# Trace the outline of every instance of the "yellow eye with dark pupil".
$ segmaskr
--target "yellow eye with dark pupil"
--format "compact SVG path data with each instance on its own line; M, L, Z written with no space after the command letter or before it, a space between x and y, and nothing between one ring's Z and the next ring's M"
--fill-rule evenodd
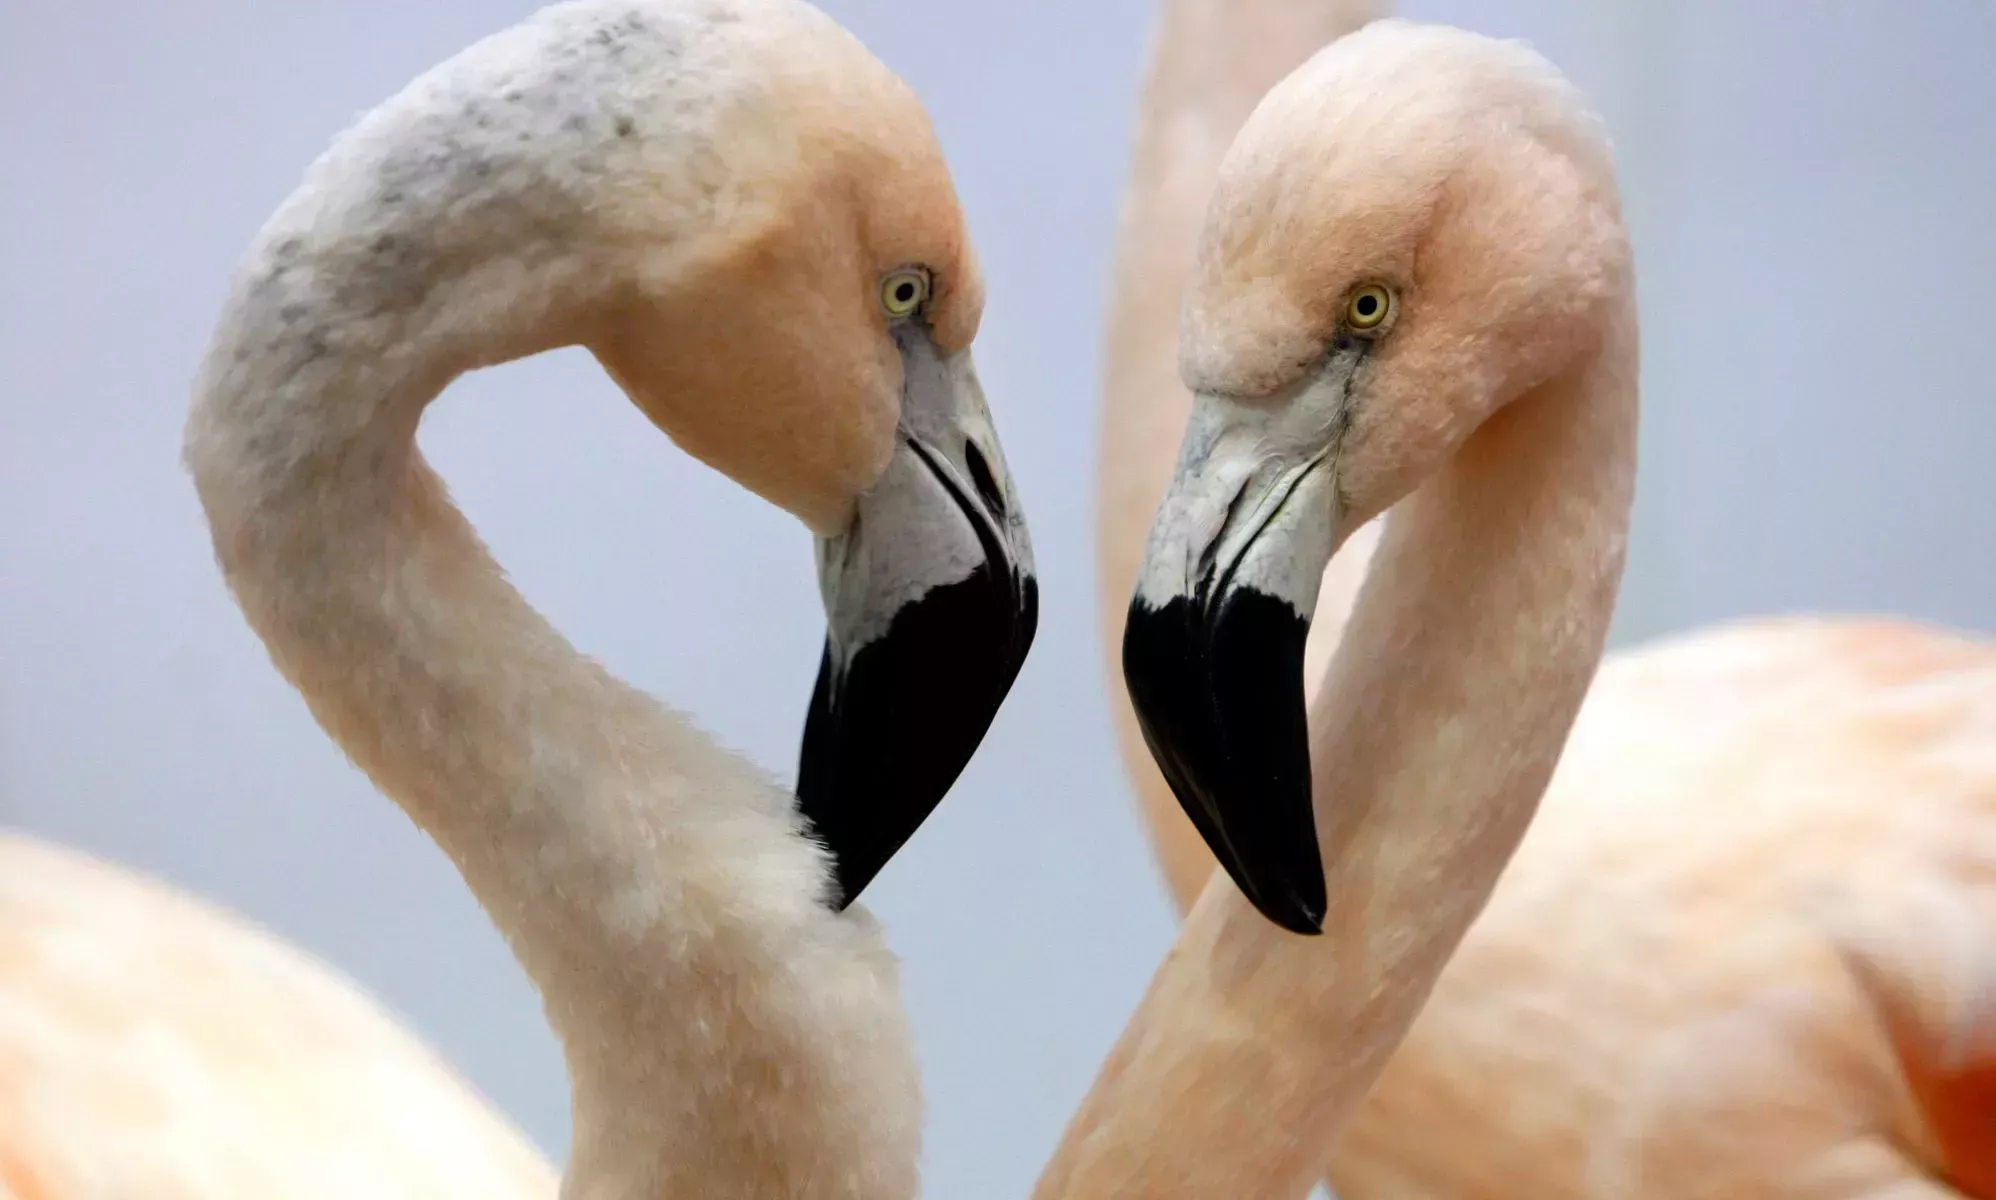
M928 296L929 283L926 274L913 270L899 270L890 273L883 278L881 286L881 305L888 316L896 318L908 316L916 310Z
M1347 320L1352 327L1359 330L1365 330L1377 327L1384 321L1391 308L1391 294L1383 287L1376 285L1367 285L1353 294L1347 305Z

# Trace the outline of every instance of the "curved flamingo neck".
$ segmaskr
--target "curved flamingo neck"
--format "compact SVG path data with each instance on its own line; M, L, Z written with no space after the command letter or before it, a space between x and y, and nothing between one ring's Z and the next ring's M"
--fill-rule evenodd
M565 1196L908 1196L914 1194L920 1094L893 965L869 916L826 909L824 856L801 832L791 796L768 777L574 650L506 581L413 443L423 409L458 373L578 340L597 298L598 265L530 237L485 246L475 255L439 212L370 210L320 177L273 218L241 272L200 374L185 447L221 567L245 615L322 726L450 857L541 993L570 1070L575 1122Z
M1316 814L1330 895L1322 938L1297 938L1268 923L1223 876L1204 891L1039 1183L1038 1200L1124 1194L1187 1198L1212 1194L1303 1195L1323 1167L1331 1144L1402 1038L1529 825L1602 654L1621 572L1634 476L1637 406L1635 316L1631 307L1590 362L1512 403L1483 426L1442 470L1392 511L1358 602L1312 714ZM1157 1129L1199 1130L1199 1137L1157 1138Z

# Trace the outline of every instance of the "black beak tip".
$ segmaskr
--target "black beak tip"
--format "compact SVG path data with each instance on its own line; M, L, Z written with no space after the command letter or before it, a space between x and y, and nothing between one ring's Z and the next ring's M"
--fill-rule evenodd
M1231 878L1260 913L1278 927L1304 936L1320 935L1327 906L1325 878L1316 838L1301 671L1309 624L1289 603L1246 587L1226 593L1217 604L1202 604L1192 596L1175 596L1157 608L1141 597L1133 601L1125 629L1123 661L1126 682L1145 740L1184 811Z
M1253 859L1234 851L1231 846L1215 854L1248 901L1271 923L1291 933L1306 936L1320 936L1327 906L1325 878L1312 842L1309 854L1286 854L1271 858L1257 857Z
M1281 902L1269 903L1262 899L1251 899L1258 911L1272 923L1289 932L1303 936L1321 936L1324 905L1309 906L1292 896L1285 896Z
M1037 629L1037 588L1031 576L1013 577L984 568L958 583L936 588L899 610L884 635L860 647L841 672L827 643L805 727L797 786L799 809L836 864L832 908L843 912L940 804L981 744L1020 671Z

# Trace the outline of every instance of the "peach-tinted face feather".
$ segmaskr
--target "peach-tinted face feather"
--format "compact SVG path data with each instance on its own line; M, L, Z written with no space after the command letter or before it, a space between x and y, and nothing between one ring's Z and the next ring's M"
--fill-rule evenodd
M845 524L857 496L873 485L886 465L901 406L901 365L881 302L882 279L900 268L919 268L932 280L923 315L940 351L967 350L982 318L983 287L953 185L930 124L911 90L848 35L806 26L794 35L813 39L811 55L785 47L781 28L762 46L777 84L745 91L732 110L713 117L712 142L726 182L715 202L716 220L692 251L652 277L642 270L587 341L613 376L680 446L827 534Z
M1262 397L1298 379L1338 337L1354 294L1371 284L1393 293L1388 321L1374 329L1365 375L1353 387L1349 429L1338 453L1338 488L1355 521L1382 511L1428 474L1499 406L1573 367L1576 356L1596 348L1629 286L1629 255L1602 130L1573 87L1523 47L1388 19L1337 41L1275 87L1246 123L1221 167L1184 316L1181 367L1188 387L1231 397Z

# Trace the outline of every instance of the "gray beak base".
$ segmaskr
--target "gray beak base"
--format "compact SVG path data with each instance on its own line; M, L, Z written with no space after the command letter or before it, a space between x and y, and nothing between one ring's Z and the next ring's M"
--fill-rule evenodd
M1036 630L1038 600L1028 536L966 353L942 360L922 335L902 337L905 371L902 424L890 465L845 532L820 544L821 579L830 626L802 742L797 791L800 809L835 860L835 909L849 905L935 809L977 750L1024 663Z

